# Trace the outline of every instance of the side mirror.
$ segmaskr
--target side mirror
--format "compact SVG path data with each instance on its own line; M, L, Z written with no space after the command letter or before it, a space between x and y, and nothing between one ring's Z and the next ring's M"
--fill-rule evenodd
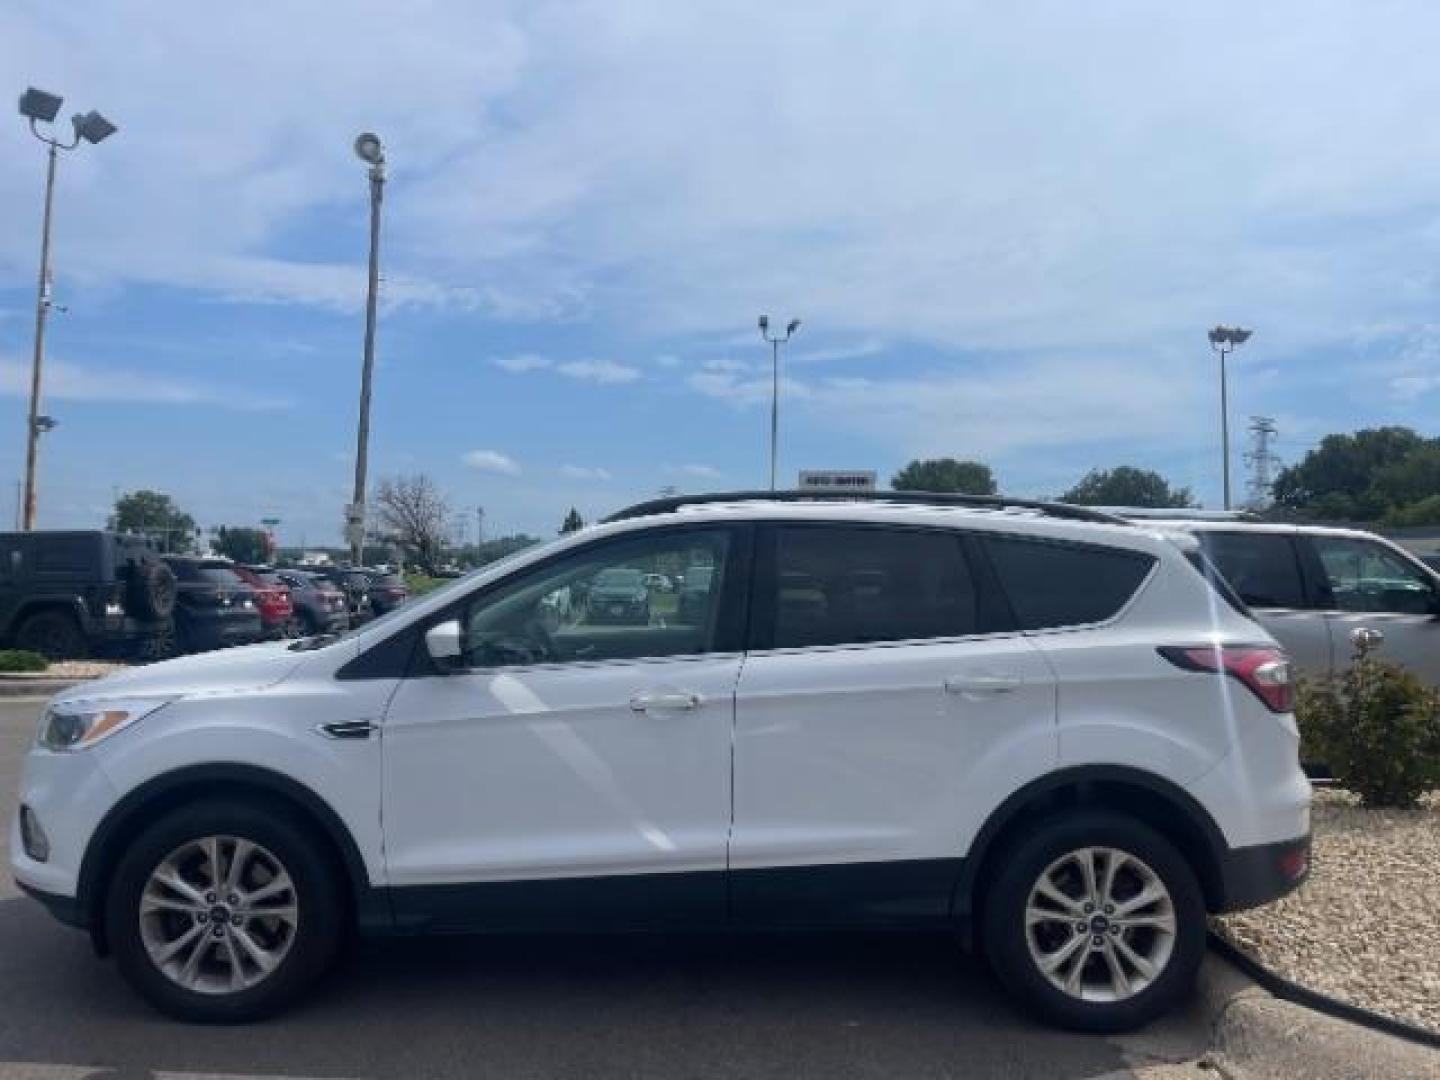
M459 667L462 656L461 638L462 634L459 620L452 619L437 624L425 632L425 646L430 657L442 669L448 671Z

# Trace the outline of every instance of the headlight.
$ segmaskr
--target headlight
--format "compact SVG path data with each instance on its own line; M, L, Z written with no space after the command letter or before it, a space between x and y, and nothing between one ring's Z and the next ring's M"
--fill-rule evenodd
M50 706L42 716L38 738L39 745L48 749L62 751L84 749L97 743L168 704L171 699L117 699L104 701L82 701Z

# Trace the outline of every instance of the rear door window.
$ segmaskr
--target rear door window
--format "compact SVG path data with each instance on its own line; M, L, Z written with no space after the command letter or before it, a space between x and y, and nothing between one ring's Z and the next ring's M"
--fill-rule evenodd
M1276 533L1204 531L1198 535L1207 556L1246 604L1256 608L1304 608L1308 606L1297 551L1289 535Z
M1104 546L1013 537L996 537L984 540L992 562L1022 630L1042 630L1100 623L1116 615L1135 593L1156 561L1148 554Z
M949 531L835 526L790 526L777 528L773 606L773 645L778 649L956 637L977 633L977 593L957 534Z

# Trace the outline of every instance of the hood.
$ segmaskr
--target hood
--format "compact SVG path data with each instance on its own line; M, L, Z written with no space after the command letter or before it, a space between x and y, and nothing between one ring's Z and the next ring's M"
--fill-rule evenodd
M78 701L117 696L128 696L209 694L259 689L274 685L288 676L305 661L307 654L288 651L288 641L264 643L183 657L125 670L100 679L80 683L56 696L56 702Z

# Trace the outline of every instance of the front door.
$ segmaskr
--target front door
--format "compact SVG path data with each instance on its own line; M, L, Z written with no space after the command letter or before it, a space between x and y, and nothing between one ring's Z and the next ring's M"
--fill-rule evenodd
M597 927L716 921L723 917L726 842L730 816L730 748L735 686L741 663L737 634L743 585L742 533L714 527L660 529L586 545L483 589L442 616L461 621L463 662L458 670L403 679L385 718L384 819L387 865L398 922L440 929L514 929L568 924Z
M963 854L980 823L976 808L993 806L1015 783L1016 762L1052 767L1057 753L1055 683L1049 665L1033 644L990 607L957 531L838 524L785 524L768 531L759 542L754 620L758 646L747 658L737 699L731 901L736 921L762 925L889 924L947 920Z
M1347 668L1355 649L1350 639L1351 631L1363 627L1380 631L1385 636L1377 655L1402 665L1428 684L1440 683L1440 623L1437 619L1439 593L1433 575L1378 541L1355 537L1315 534L1301 540L1312 546L1329 603L1333 606L1327 617L1337 669Z

